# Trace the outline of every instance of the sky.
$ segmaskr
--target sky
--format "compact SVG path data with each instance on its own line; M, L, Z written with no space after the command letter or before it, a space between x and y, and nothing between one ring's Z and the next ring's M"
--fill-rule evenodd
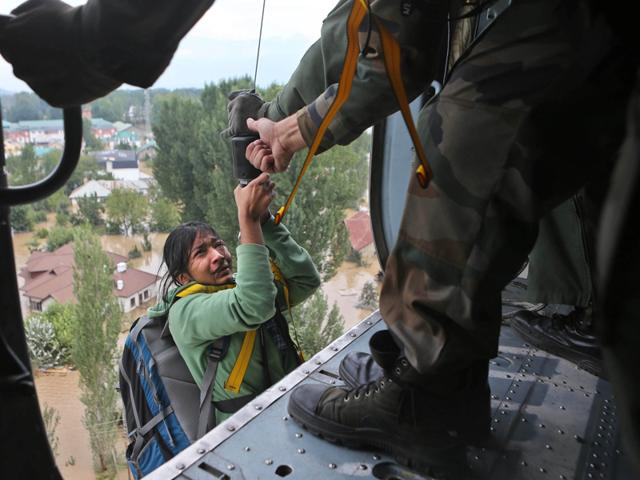
M202 88L207 83L214 83L222 79L248 74L253 78L263 0L216 0L213 5L182 41L170 65L153 86L171 89L187 87ZM338 0L266 0L266 5L257 80L259 86L265 87L274 82L285 83L307 48L319 37L322 21ZM0 89L11 91L31 91L28 86L13 75L11 66L0 57ZM0 5L0 14L7 14L22 2L18 0L1 0ZM80 5L87 2L76 0L66 0L71 5Z

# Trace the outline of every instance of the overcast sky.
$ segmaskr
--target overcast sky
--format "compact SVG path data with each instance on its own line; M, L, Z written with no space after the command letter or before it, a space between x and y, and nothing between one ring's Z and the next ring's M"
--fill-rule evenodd
M172 89L184 87L202 88L205 83L216 82L221 79L248 74L253 77L262 4L262 0L217 0L210 9L182 41L170 66L156 82L154 86ZM305 51L319 36L322 20L338 0L266 0L266 6L257 83L261 86L266 86L275 81L282 83L288 79ZM12 91L30 91L27 85L14 77L10 66L0 56L0 89ZM0 5L0 14L7 14L22 2L18 0L1 0ZM81 0L67 0L68 4L79 5L86 2Z

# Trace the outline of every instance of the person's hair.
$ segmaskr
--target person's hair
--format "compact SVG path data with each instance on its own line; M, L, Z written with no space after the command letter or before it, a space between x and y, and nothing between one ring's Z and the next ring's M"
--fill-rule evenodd
M192 246L195 240L199 236L205 236L212 235L216 238L218 238L216 231L209 225L203 222L192 221L180 225L171 231L164 244L162 264L166 265L167 270L162 279L160 289L161 297L164 301L168 301L168 293L170 288L174 285L180 285L178 278L181 274L188 272L189 260Z

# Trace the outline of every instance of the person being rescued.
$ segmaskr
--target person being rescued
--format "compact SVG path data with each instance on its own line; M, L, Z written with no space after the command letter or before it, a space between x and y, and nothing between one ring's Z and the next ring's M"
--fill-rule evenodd
M164 245L163 261L168 268L162 283L160 302L147 312L150 317L168 314L169 329L177 347L194 379L201 387L206 369L209 350L216 340L226 336L226 353L219 363L215 376L212 398L217 425L295 368L301 362L301 353L290 337L286 317L290 315L290 308L308 298L320 285L320 276L308 252L296 243L285 226L275 224L268 208L274 194L274 185L268 174L263 173L244 187L238 186L234 191L240 229L239 244L237 248L237 274L233 272L231 255L224 242L212 227L202 222L191 222L180 225L170 233Z

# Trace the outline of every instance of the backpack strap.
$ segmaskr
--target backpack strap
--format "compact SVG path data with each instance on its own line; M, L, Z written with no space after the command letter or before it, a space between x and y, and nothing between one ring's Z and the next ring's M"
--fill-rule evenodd
M198 431L197 435L199 439L208 431L208 421L211 414L214 420L212 427L218 424L215 418L215 410L212 414L212 396L217 369L219 362L223 359L227 352L230 340L228 336L217 338L211 346L208 355L208 360L207 367L205 372L200 390L200 401L199 410Z

